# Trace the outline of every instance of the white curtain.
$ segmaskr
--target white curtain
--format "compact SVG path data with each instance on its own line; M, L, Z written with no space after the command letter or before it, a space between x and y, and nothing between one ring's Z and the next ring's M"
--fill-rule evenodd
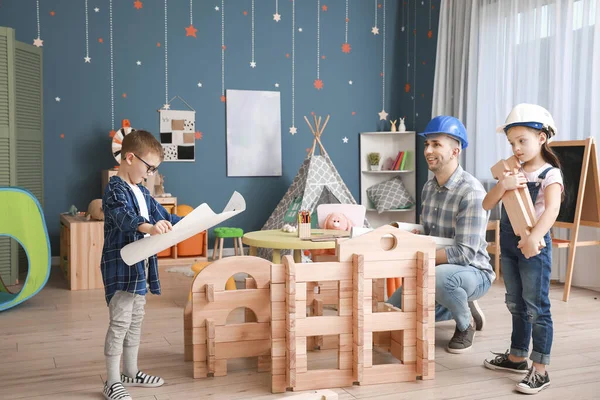
M504 135L496 134L495 127L502 123L514 105L525 102L538 104L547 108L553 116L557 125L557 140L574 140L593 136L598 142L600 135L600 0L474 0L460 1L442 0L441 4L432 115L448 114L456 116L464 122L468 130L469 148L463 153L463 166L485 184L491 179L490 167L498 160L511 155L510 147ZM572 285L600 289L600 275L596 267L582 262L586 258L600 259L600 247L579 247ZM555 250L553 279L564 280L566 265L566 250ZM600 229L580 228L580 240L600 240ZM557 236L566 237L565 230L556 230Z

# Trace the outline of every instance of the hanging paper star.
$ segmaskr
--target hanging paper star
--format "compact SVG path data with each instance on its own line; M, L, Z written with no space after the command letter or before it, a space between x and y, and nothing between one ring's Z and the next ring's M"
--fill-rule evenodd
M142 1L138 0L137 0L135 1L134 2L134 7L139 10L140 9L144 6L143 5Z
M349 82L348 80L349 85L353 85L353 81L351 79Z
M380 118L380 120L386 120L388 115L389 114L382 109L382 111L378 113L378 114Z
M427 34L427 36L430 40L432 38L433 34L432 30L429 30Z
M294 135L295 134L297 133L297 128L294 126L290 127L289 130L290 134Z
M101 43L103 43L103 38L98 38L98 42Z
M197 86L200 87L202 87L202 83L200 82L198 82Z
M61 133L60 136L61 139L64 139L65 136L64 133Z
M354 111L352 111L351 115L354 116L356 115L356 112Z
M164 104L163 107L164 110L169 110L170 108L170 104L166 103L168 104Z
M371 31L374 35L378 35L379 33L379 28L375 26L375 27L372 28Z
M97 13L101 10L97 7L93 9L95 10L94 11Z
M196 37L196 34L197 30L194 26L190 24L190 26L185 28L186 32L186 36L191 36Z
M226 103L226 97L225 95L221 95L220 97L220 101L224 103L225 101Z
M302 27L298 28L298 32L302 32L304 30L301 28Z
M274 21L279 22L281 19L281 15L277 13L272 15L274 16L273 17Z
M203 137L203 133L199 131L196 131L195 133L195 137L197 140L201 140Z
M109 130L109 135L111 138L115 136L116 132L115 130L111 130L110 132Z
M349 43L344 43L342 46L342 52L346 53L350 53L351 49L351 47Z
M91 58L89 56L85 56L87 57L84 57L84 62L87 63L91 63Z
M217 6L215 6L215 10L218 11L219 11L219 7Z
M250 62L250 66L251 68L255 68L256 66L256 62Z
M43 40L42 40L38 37L39 38L35 38L33 42L33 45L37 47L42 47L43 45Z
M349 138L345 137L341 140L343 140L343 143L348 143L348 139Z
M329 11L328 10L328 6L326 5L324 5L321 7L323 12Z
M279 83L275 83L274 85L277 89L279 87Z
M405 85L405 89L404 87L406 93L409 93L411 88L411 87L410 83L406 83Z
M138 60L136 63L138 66L142 65L142 62Z
M55 16L55 11L50 11L50 15L53 16Z
M56 102L60 102L61 101L60 97L56 97L55 100Z
M402 33L403 32L405 31L405 27L403 25L401 28Z
M157 42L156 45L156 47L161 47L161 43L159 42Z
M248 12L247 11L243 11L243 15L246 16L247 16Z
M122 96L123 98L127 98L127 94L125 93L123 93Z
M320 79L316 79L314 82L314 87L318 90L322 89L323 87L323 81Z

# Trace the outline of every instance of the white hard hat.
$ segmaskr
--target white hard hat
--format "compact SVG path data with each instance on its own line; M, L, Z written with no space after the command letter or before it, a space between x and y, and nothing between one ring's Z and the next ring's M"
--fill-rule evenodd
M510 127L517 126L527 126L545 132L549 143L556 132L556 125L549 111L539 105L533 104L522 103L515 106L511 111L507 117L505 123L497 127L497 133L506 133Z

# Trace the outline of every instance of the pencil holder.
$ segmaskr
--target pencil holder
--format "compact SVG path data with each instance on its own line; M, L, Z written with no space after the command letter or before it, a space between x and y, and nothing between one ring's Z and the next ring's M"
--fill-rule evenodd
M311 224L309 223L299 223L298 228L298 237L302 239L310 238L311 236Z

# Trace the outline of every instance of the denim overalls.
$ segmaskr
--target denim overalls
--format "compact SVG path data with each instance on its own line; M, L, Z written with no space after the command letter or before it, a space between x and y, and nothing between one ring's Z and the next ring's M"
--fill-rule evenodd
M550 310L550 302L548 297L552 263L552 244L549 231L545 234L544 239L546 245L537 256L526 259L521 250L517 247L521 238L515 235L504 206L502 207L500 227L501 265L506 291L506 304L512 315L513 328L512 332L510 353L519 357L528 357L530 339L533 338L533 349L530 358L533 362L548 365L550 361L550 353L553 337L553 325ZM542 182L546 175L553 167L549 167L538 176L537 182L526 182L533 203L535 204Z

